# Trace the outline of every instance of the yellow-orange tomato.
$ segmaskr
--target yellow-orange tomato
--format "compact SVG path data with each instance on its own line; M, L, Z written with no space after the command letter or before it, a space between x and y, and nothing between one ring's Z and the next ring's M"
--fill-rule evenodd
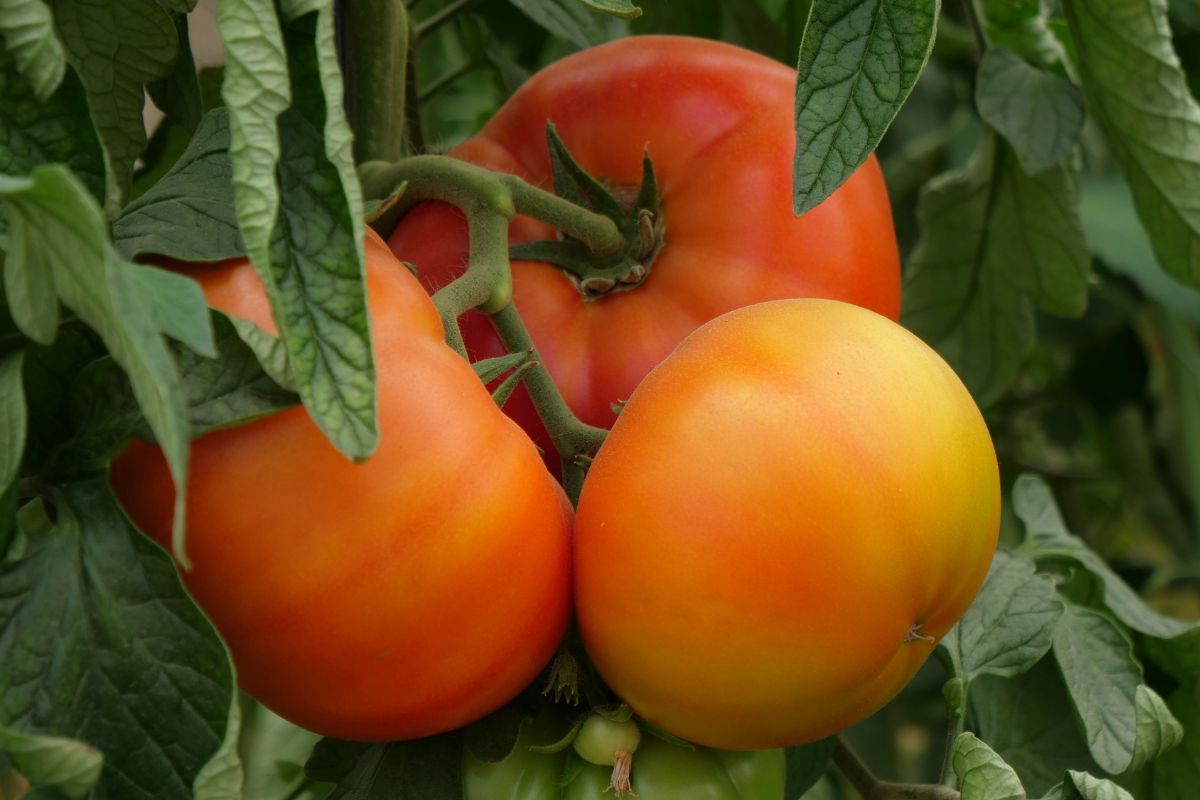
M283 716L321 734L356 740L388 740L428 735L463 725L503 704L530 682L548 661L563 633L570 609L570 508L527 436L498 410L468 364L445 345L438 315L422 287L373 234L366 244L369 300L378 373L379 447L370 460L356 465L337 452L300 408L195 440L190 461L187 551L195 567L183 580L230 647L242 687ZM120 499L140 527L165 545L170 535L173 488L158 448L134 442L115 463L110 477ZM266 294L248 262L190 267L214 306L273 330Z
M774 747L812 741L842 729L881 707L902 688L973 599L986 575L998 534L1000 492L996 456L985 423L965 387L937 354L897 324L863 308L828 300L783 300L736 310L698 329L635 390L588 474L578 508L575 543L576 607L585 645L605 681L646 720L676 735L707 746L734 749Z

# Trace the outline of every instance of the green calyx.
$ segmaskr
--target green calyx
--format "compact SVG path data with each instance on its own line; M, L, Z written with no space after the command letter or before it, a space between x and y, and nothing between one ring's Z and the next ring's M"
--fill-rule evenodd
M621 234L622 247L609 253L598 253L584 243L565 234L556 239L512 245L509 258L542 261L556 265L570 277L584 298L591 299L634 288L645 280L657 255L663 246L665 226L654 168L648 152L644 152L641 184L635 192L629 187L609 186L592 176L578 164L559 136L552 122L547 122L547 135L555 192L559 197L611 219Z

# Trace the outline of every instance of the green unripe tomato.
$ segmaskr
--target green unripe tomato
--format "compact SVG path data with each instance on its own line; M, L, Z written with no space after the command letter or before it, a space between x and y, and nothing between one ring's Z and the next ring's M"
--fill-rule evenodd
M472 754L469 747L464 747L463 768L464 800L546 800L559 797L565 753L545 754L531 752L528 748L553 743L563 732L558 720L548 713L522 724L517 742L509 756L496 764L480 760Z
M711 750L707 751L720 762L727 775L738 791L739 797L745 800L754 800L758 798L783 798L786 784L786 761L785 750L778 749L747 751Z
M618 752L632 754L638 749L641 738L640 730L634 720L614 721L597 714L592 714L585 721L573 742L574 749L585 761L598 766L614 766Z

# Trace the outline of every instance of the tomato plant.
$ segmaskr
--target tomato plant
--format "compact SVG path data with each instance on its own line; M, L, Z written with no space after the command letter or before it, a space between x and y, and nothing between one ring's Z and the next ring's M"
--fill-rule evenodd
M58 797L133 800L283 800L603 797L631 788L644 798L979 800L988 797L1184 800L1200 759L1200 261L1194 186L1200 186L1200 17L1191 3L1160 0L982 0L947 4L881 0L317 0L271 3L222 0L4 0L0 31L0 800ZM781 751L712 749L795 742Z
M795 140L792 112L795 72L764 56L721 43L688 38L652 36L618 40L559 60L524 84L474 136L450 152L452 156L518 176L535 185L549 185L554 177L544 129L549 119L578 163L631 202L643 178L643 146L653 162L660 199L653 213L660 241L646 250L630 276L598 291L588 291L587 273L536 260L513 260L513 302L524 318L534 344L570 408L586 423L606 427L615 419L614 405L626 399L640 380L696 326L730 309L770 299L815 296L854 302L895 318L899 311L899 262L886 190L876 161L871 157L821 205L798 219L792 215L790 168ZM464 271L468 252L465 219L451 206L433 203L412 208L390 236L392 249L414 265L427 288L438 289ZM507 351L484 316L470 311L460 322L470 354L489 358ZM527 394L519 389L505 407L544 448L552 447ZM514 219L509 240L515 245L555 239L554 228L527 217Z
M498 707L525 686L549 660L563 633L568 613L570 508L525 435L501 414L467 364L444 344L439 320L426 294L373 233L366 242L374 346L380 369L380 425L388 434L369 461L357 465L339 454L300 408L233 429L217 431L193 442L189 475L188 552L194 567L183 575L189 589L229 645L242 687L284 717L313 731L349 739L387 740L429 735L461 726ZM169 546L173 497L170 475L157 447L135 442L113 463L112 482L119 498L142 529ZM266 293L247 260L188 269L204 287L210 304L234 316L273 329ZM484 453L497 467L464 480L463 469Z
M949 367L919 339L881 316L848 304L820 299L767 302L729 313L698 329L635 390L591 468L580 499L575 542L577 615L588 652L608 684L645 719L675 735L709 746L750 750L815 741L859 721L896 695L971 603L986 574L997 539L1000 505L998 468L987 428L970 395Z

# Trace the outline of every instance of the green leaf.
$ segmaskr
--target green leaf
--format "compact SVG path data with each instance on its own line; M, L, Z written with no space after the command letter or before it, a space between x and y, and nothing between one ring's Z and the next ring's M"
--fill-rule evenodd
M728 24L722 37L727 41L755 51L782 62L790 62L796 51L789 50L787 37L784 31L764 10L757 2L742 0L720 0Z
M1049 576L1035 574L1036 564L1027 558L997 551L984 586L962 619L938 645L951 653L968 682L985 673L1011 678L1030 669L1048 652L1053 642L1055 626L1063 611L1063 604L1058 598L1053 580Z
M1114 271L1129 278L1152 300L1185 315L1194 322L1200 322L1200 292L1181 283L1162 269L1158 262L1148 235L1138 219L1128 185L1120 175L1098 175L1085 173L1081 180L1080 210L1086 238L1095 253Z
M980 5L986 33L991 45L1007 48L1033 63L1066 75L1064 48L1049 29L1047 6L1039 0L982 0Z
M295 405L298 400L295 394L280 387L263 371L253 351L245 344L229 319L214 311L215 357L203 357L180 347L176 352L186 402L190 434L193 438L218 429L241 425ZM111 460L132 436L149 437L144 417L138 406L127 378L111 358L102 358L83 368L71 386L73 439L59 446L54 464L48 470L51 476L60 480L84 478L106 471Z
M632 4L631 0L577 0L590 8L622 19L635 19L643 14L642 9Z
M127 206L113 224L112 233L116 245L127 259L150 253L188 262L220 261L245 255L245 248L238 225L229 152L229 116L226 109L218 108L206 115L184 152L168 172L146 192Z
M193 783L193 800L243 800L248 796L243 794L244 773L239 751L239 741L241 722L240 706L236 697L231 697L226 726L226 736L218 750L201 769Z
M926 186L918 203L918 217L921 234L909 262L905 281L903 323L933 346L953 366L979 403L986 406L1002 395L1019 371L1035 342L1034 301L1046 311L1061 315L1079 315L1086 305L1090 259L1078 216L1076 187L1067 170L1060 166L1029 177L1008 146L988 133L966 168L943 174Z
M245 797L278 800L292 797L304 779L302 764L307 760L320 736L297 726L278 716L261 704L249 700L246 710L246 721L243 727L241 741L241 752L245 768Z
M1194 188L1200 184L1200 106L1192 96L1172 44L1165 0L1067 0L1063 4L1091 114L1099 121L1132 189L1138 211L1162 265L1178 279L1200 286L1200 207Z
M10 223L13 229L8 241L7 254L4 264L4 290L14 323L30 339L46 346L53 342L59 325L59 304L52 271L34 255L27 252L31 248L35 250L41 245L36 239L39 235L37 230L26 224L10 211Z
M177 12L170 15L176 31L179 48L171 71L163 79L148 84L147 91L157 107L171 120L185 129L189 134L194 133L201 120L204 110L201 88L191 49L186 14Z
M1085 116L1083 92L1065 78L1030 65L1009 50L1002 47L990 47L984 55L977 72L975 94L976 102L981 118L1004 136L1017 155L1025 172L1034 175L1066 159L1078 144Z
M1200 629L1200 625L1191 624L1162 615L1150 608L1108 565L1105 561L1082 541L1067 530L1048 486L1040 478L1024 474L1015 483L1012 494L1014 509L1027 528L1027 540L1020 550L1038 560L1067 560L1078 564L1098 579L1103 587L1105 605L1121 622L1146 635L1162 639L1170 639Z
M1137 689L1141 681L1141 670L1134 657L1129 639L1114 622L1101 613L1069 603L1055 634L1053 650L1088 742L1091 755L1102 768L1114 775L1126 771L1132 762L1137 731Z
M62 46L54 32L53 19L49 9L42 0L0 0L0 32L3 36L5 48L15 60L18 69L28 82L37 98L42 101L48 100L62 81L66 68L66 61Z
M104 761L103 754L86 743L67 738L26 734L0 726L0 751L7 755L14 765L33 786L50 786L73 798L80 798L87 794L99 779Z
M105 209L112 215L123 205L131 184L134 163L146 143L143 114L144 85L167 75L175 61L179 46L177 33L170 16L156 0L50 0L59 35L66 49L68 61L80 77L87 92L87 104L104 152L106 171Z
M374 744L325 739L318 743L305 767L306 772L311 779L336 784L326 800L461 800L463 793L461 773L462 743L457 735L444 735L411 741Z
M605 42L608 37L597 16L582 5L579 0L509 0L509 2L537 24L553 35L580 48L585 48Z
M1085 772L1068 771L1063 783L1043 799L1046 800L1134 800L1133 796L1123 788L1109 780L1097 778Z
M1186 733L1179 747L1166 753L1150 765L1151 782L1154 789L1153 800L1192 800L1200 783L1200 681L1193 677L1190 683L1177 689L1167 700L1168 707L1178 719Z
M286 348L281 340L247 320L231 317L227 317L241 339L254 354L265 373L269 376L280 386L294 393L298 391L289 369Z
M63 422L70 416L71 385L88 364L106 355L102 343L96 335L84 325L76 323L64 326L50 348L32 344L25 348L24 380L28 420L24 465L30 474L44 474L61 445L72 436L73 430Z
M827 770L833 752L836 747L836 738L830 737L810 744L790 747L785 750L786 764L786 775L785 798L799 798L821 779Z
M0 724L22 732L70 737L85 741L107 754L97 791L98 796L131 800L191 799L193 779L223 743L234 684L229 658L212 627L186 594L173 564L161 548L132 528L102 479L73 485L54 495L55 522L51 523L39 500L22 508L21 525L28 542L22 559L0 565L0 642Z
M833 193L873 151L911 91L923 69L932 48L941 0L831 0L812 5L800 48L795 109L797 141L793 175L794 212L798 215L812 208Z
M1146 685L1139 685L1136 692L1137 728L1133 758L1127 771L1133 771L1158 758L1178 745L1182 739L1184 731L1180 723L1173 715L1161 697Z
M1025 800L1026 793L1015 771L986 744L971 733L962 733L954 742L951 758L954 772L958 776L962 800Z
M179 377L154 318L127 264L119 259L107 237L107 227L99 208L81 183L63 166L37 167L31 179L0 178L0 195L6 199L12 239L23 241L22 256L34 265L24 267L53 273L55 288L60 300L101 336L112 355L130 377L135 396L166 455L177 488L174 529L176 554L183 558L182 544L188 447L186 415ZM9 250L8 265L13 266L14 250Z
M273 315L287 349L290 369L305 405L317 425L343 453L357 460L367 457L378 443L373 370L363 276L361 198L351 159L351 136L342 111L341 82L334 55L332 6L325 1L314 23L311 15L289 24L286 59L278 19L244 0L229 0L218 7L218 19L227 47L228 60L224 96L230 109L232 162L239 220L247 249L271 297Z
M26 175L36 166L53 163L65 163L99 198L104 188L104 156L88 115L85 91L73 72L68 72L54 93L45 99L38 96L33 87L20 73L11 53L0 47L0 96L5 100L0 106L0 174ZM0 219L0 233L4 226Z
M1096 768L1087 747L1078 730L1074 712L1060 673L1050 656L1026 673L1011 679L985 675L971 684L969 702L971 724L981 738L1015 768L1031 795L1045 791L1061 781L1064 770L1069 768L1088 769Z
M24 453L27 424L27 412L23 378L24 351L17 351L0 357L0 491L6 491L17 478ZM4 550L0 546L0 557Z
M134 278L147 299L158 329L164 334L186 345L198 354L214 359L216 354L206 301L201 287L197 282L183 275L147 265L131 264L130 268Z

